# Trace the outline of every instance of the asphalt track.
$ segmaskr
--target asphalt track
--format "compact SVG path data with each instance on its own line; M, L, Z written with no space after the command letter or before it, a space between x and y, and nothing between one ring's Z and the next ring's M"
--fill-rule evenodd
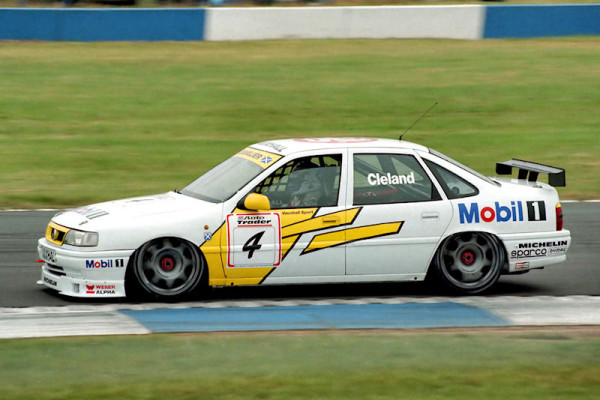
M581 295L600 296L600 202L564 202L565 228L572 230L573 244L564 263L518 276L503 276L495 287L482 297L574 296ZM37 263L36 245L54 211L0 211L0 307L42 307L76 305L101 305L139 303L139 300L118 299L114 300L77 299L64 297L36 285L41 267ZM210 301L254 301L268 299L312 300L317 299L358 299L366 297L388 297L402 296L406 298L421 299L449 294L426 283L331 285L311 285L288 287L246 287L215 289L203 299Z

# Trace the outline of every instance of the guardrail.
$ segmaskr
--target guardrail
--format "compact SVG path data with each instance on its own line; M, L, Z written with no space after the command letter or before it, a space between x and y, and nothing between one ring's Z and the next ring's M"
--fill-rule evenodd
M332 38L436 38L459 39L513 38L584 35L600 35L600 4L583 5L531 6L489 6L477 5L455 6L389 6L367 7L297 7L150 9L46 9L0 8L0 40L87 41L235 41L246 40Z

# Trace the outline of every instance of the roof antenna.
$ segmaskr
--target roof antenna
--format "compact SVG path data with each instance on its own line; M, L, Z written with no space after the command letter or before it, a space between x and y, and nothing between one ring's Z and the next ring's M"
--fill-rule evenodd
M401 134L399 138L399 141L401 141L405 133L409 130L417 123L427 114L436 106L438 105L438 102L436 102L426 111Z

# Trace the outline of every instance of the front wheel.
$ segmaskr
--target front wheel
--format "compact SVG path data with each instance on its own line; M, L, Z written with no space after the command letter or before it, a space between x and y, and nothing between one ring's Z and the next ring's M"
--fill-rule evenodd
M442 243L435 256L434 261L437 274L441 281L454 291L465 294L475 294L486 290L496 283L501 273L504 263L504 251L498 239L493 235L481 232L469 232L454 235L448 238Z
M188 295L197 288L205 273L205 262L198 250L189 242L176 238L159 238L146 243L136 252L132 265L135 278L140 287L146 292L160 298L175 298Z

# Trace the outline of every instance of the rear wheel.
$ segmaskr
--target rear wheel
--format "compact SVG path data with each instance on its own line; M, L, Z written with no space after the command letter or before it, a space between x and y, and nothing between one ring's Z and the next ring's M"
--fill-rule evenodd
M504 251L498 239L493 235L481 232L468 232L454 235L446 239L441 245L437 252L434 260L437 274L441 281L453 290L465 294L472 294L479 293L489 288L499 279L504 263Z
M157 297L168 298L175 298L188 295L197 288L203 277L206 269L204 259L194 245L186 241L176 238L159 238L146 243L137 251L132 264L135 280L144 291Z

